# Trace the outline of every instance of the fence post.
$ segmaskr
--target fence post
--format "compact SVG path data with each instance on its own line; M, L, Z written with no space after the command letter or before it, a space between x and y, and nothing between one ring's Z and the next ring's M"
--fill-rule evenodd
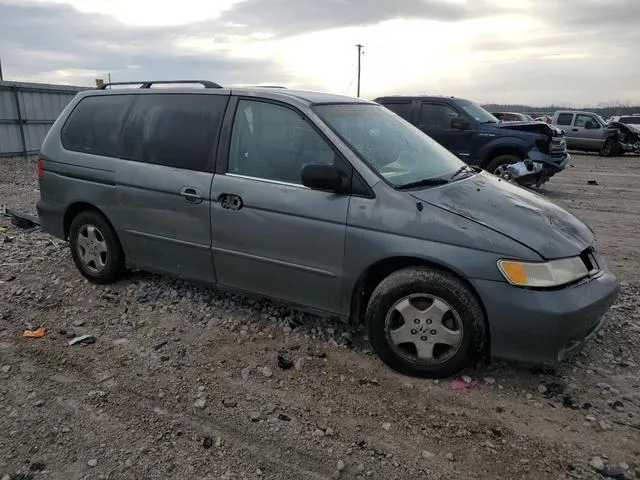
M21 108L19 97L19 87L14 85L13 89L17 115L17 120L19 127L23 153L25 160L28 160L28 153L25 134L24 127L24 121L22 117Z

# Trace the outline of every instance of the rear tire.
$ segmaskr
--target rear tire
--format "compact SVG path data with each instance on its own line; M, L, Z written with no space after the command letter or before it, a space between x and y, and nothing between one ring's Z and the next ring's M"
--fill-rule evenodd
M418 377L443 378L451 376L478 360L483 351L487 335L485 314L477 297L461 280L449 273L431 268L415 267L397 271L385 278L375 289L370 299L366 312L368 332L373 349L385 364L403 374Z
M518 156L514 155L502 155L495 158L488 163L485 169L490 173L505 179L509 179L510 178L506 170L506 166L511 165L517 163L522 160Z
M112 283L120 277L125 269L124 255L120 243L114 230L104 216L96 211L88 210L78 214L72 221L69 234L71 255L76 266L83 276L92 282L98 284Z

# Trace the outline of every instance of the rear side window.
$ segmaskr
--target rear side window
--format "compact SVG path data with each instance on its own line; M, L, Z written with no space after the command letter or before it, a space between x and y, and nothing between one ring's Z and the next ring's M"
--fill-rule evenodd
M61 139L63 147L68 150L104 156L118 157L121 144L121 130L123 121L133 96L128 95L104 95L86 97L78 103L67 120L62 130Z
M389 103L385 102L383 105L390 110L404 119L410 122L411 116L411 102L397 102Z
M209 162L216 147L221 123L229 96L196 94L145 94L137 97L123 133L123 143L122 158L152 164L191 170L204 171L209 170Z
M558 125L571 125L572 120L573 118L573 114L569 113L562 113L558 115L557 124Z

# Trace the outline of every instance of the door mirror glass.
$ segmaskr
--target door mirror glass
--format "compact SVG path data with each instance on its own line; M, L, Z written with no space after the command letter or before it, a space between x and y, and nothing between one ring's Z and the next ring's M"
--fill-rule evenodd
M469 122L465 119L461 117L455 117L457 118L452 118L450 123L452 129L463 130L468 130L470 126Z
M317 163L315 164L308 164L303 167L301 174L302 184L308 188L339 193L343 191L342 175L336 166L327 164Z

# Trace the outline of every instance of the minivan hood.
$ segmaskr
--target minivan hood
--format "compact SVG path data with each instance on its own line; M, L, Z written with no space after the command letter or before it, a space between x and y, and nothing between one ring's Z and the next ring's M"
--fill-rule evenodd
M543 133L551 137L564 135L562 130L552 125L539 121L520 121L518 122L508 122L496 124L496 128L524 131L536 133Z
M594 236L589 227L569 212L540 195L508 182L486 172L481 172L470 177L441 186L410 192L414 197L433 206L441 208L482 225L506 236L530 248L546 259L560 258L578 255L586 248L593 244Z

